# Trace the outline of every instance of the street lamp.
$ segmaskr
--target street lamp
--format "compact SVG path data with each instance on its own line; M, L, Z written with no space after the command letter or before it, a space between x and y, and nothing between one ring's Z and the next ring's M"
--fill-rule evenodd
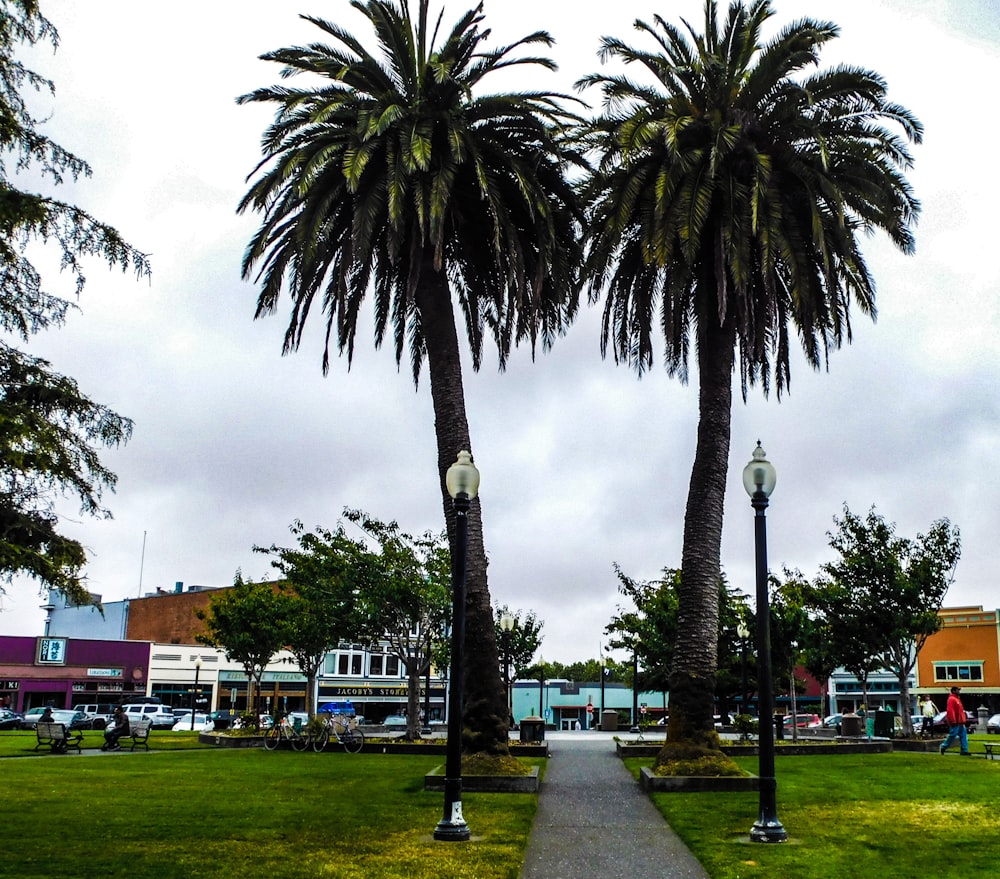
M501 636L504 662L504 679L507 698L508 716L508 729L510 728L512 716L511 684L510 679L511 639L515 621L514 616L505 609L500 619Z
M545 666L543 657L540 654L539 659L539 710L538 715L543 721L543 730L544 728L544 688Z
M602 646L599 661L601 678L600 685L600 728L603 732L603 725L605 706L605 684L606 666L607 660L603 653L603 648Z
M191 729L193 732L195 725L195 714L197 702L197 698L200 670L202 663L200 656L195 663L195 673L194 686L192 691L191 710Z
M765 511L776 483L776 469L767 461L759 440L751 461L743 470L743 482L755 513L756 601L757 609L759 760L759 818L750 831L750 841L771 843L788 841L787 833L777 816L775 765L775 745L773 735L773 695L770 647L766 525Z
M793 719L792 724L792 737L793 743L797 743L797 730L798 726L797 707L797 698L795 682L795 669L797 658L798 643L795 639L790 642L792 654L790 660L790 697L791 711Z
M434 830L434 839L444 841L469 841L471 834L462 812L462 775L461 766L465 622L466 575L466 559L468 543L468 513L471 501L477 496L480 476L468 450L462 450L446 474L446 487L453 500L456 517L456 551L452 560L453 600L452 617L451 672L449 686L449 707L445 784L445 797L443 817Z

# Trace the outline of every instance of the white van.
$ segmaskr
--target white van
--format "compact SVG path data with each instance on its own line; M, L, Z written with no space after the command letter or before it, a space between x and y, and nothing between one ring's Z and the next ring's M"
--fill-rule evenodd
M132 703L123 706L130 725L136 721L145 718L151 720L153 729L171 729L176 721L172 711L169 707L160 704Z

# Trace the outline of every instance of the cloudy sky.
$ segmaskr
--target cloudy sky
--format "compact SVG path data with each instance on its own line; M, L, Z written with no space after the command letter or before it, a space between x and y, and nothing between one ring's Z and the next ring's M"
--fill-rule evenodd
M133 0L43 0L42 9L60 31L60 50L32 55L32 65L56 82L56 98L38 104L48 135L92 163L94 176L57 193L114 225L153 260L150 284L89 266L87 286L67 326L32 341L31 350L78 380L84 392L136 421L133 441L104 458L120 478L110 521L85 521L70 507L66 529L90 548L89 588L111 601L183 583L227 586L238 568L253 578L269 573L253 544L290 543L289 523L334 526L344 506L360 508L416 533L442 528L429 390L360 334L353 369L338 359L323 378L319 322L296 355L280 356L286 314L254 322L255 287L239 279L240 258L257 218L234 213L271 114L265 107L236 107L235 96L277 80L278 67L256 59L266 50L304 42L319 33L296 14L325 16L368 36L347 0L138 3ZM753 515L739 476L759 437L779 474L768 517L771 568L796 567L811 577L831 555L826 536L844 505L861 514L872 506L911 537L945 515L962 530L963 554L947 603L998 606L993 553L1000 530L1000 419L995 206L999 194L988 95L1000 72L1000 5L994 0L776 0L779 24L804 15L836 18L843 35L825 51L823 67L845 61L876 69L888 79L892 99L912 109L927 127L911 178L923 206L915 256L905 258L879 237L865 244L879 290L877 324L855 315L855 343L832 355L828 371L814 373L795 356L790 396L764 400L758 391L735 406L722 561L731 584L753 592ZM544 622L544 658L568 662L596 655L604 627L619 602L612 563L639 579L679 564L684 504L694 449L698 390L669 379L660 365L642 379L599 356L599 310L589 309L548 354L518 351L503 375L487 357L480 375L466 369L467 403L481 487L492 596L516 609L534 610ZM633 19L686 16L701 30L698 0L627 0L587 6L568 0L486 0L486 14L498 43L540 28L552 32L560 72L533 84L568 91L580 75L598 68L597 41L605 33L633 40ZM0 599L0 634L40 634L43 620L35 585L16 581ZM472 3L447 3L449 23Z

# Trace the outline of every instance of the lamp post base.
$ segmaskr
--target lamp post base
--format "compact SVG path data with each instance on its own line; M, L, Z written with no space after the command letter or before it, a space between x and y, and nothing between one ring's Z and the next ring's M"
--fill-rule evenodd
M770 819L760 818L752 827L750 833L750 838L751 842L765 843L778 843L787 842L788 838L787 832L777 817Z
M452 804L452 814L450 820L443 818L437 825L433 833L433 839L440 841L448 841L457 842L468 841L471 836L469 827L462 816L461 802Z

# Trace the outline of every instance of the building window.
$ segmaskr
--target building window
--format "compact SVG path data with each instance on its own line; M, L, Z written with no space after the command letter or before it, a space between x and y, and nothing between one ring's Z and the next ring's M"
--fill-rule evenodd
M382 676L383 672L383 664L384 658L382 654L371 655L369 664L370 668L370 675L375 676Z
M982 662L972 663L934 663L935 682L981 682L983 678Z
M398 677L400 673L399 668L399 661L397 657L391 656L386 656L385 673L388 676Z

